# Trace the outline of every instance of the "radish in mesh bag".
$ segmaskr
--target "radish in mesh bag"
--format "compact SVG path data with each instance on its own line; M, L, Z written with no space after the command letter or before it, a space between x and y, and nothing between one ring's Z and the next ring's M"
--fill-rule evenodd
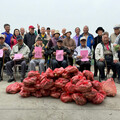
M94 80L94 76L92 72L87 70L85 70L84 69L83 74L86 78L88 80L94 81L92 80Z
M115 83L113 79L114 78L111 78L106 81L103 81L102 84L102 88L106 93L107 97L108 96L114 97L117 93L117 91Z
M78 81L75 88L76 91L82 93L91 91L92 87L91 81L89 80L80 80L82 81Z
M72 96L73 100L77 103L75 104L81 105L85 105L87 102L86 98L84 98L82 94L78 93L73 93Z
M61 88L65 87L65 85L70 81L67 79L63 78L59 78L59 79L55 81L55 85L57 88Z
M60 98L62 102L67 103L68 102L72 102L73 100L70 94L63 92L65 93L62 93Z
M16 83L10 84L11 85L7 86L6 91L6 93L14 94L18 93L21 89L21 84L18 83L18 82L14 82Z

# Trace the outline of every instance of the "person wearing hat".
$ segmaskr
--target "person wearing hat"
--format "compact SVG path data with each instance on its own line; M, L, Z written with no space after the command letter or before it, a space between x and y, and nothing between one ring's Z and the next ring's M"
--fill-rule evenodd
M114 34L113 32L110 36L110 39L111 43L114 43L117 37L120 33L120 25L116 25L112 28L114 29Z
M29 25L29 32L25 34L24 38L24 42L29 48L30 50L32 47L32 46L35 42L36 34L34 32L35 27L31 25L30 27Z
M76 62L80 67L79 71L80 69L81 73L83 70L90 70L91 63L90 58L91 60L91 50L88 46L87 48L86 42L86 38L85 37L81 37L80 40L80 46L79 46L74 50L74 54L73 55L76 60ZM82 50L84 53L84 51L88 51L88 53L87 60L83 61L82 62L83 56L81 54Z
M71 38L71 36L72 32L70 31L68 31L65 33L66 37L67 38L63 39L63 46L67 48L71 51L71 53L68 58L69 60L70 65L73 65L73 60L72 56L74 52L75 47L76 49L76 44L74 39Z
M61 67L66 68L68 66L67 55L70 55L70 50L63 46L63 40L62 39L58 39L57 41L57 45L51 48L51 50L49 54L52 54L52 69L55 70L53 69ZM63 50L63 60L60 60L56 59L56 54L57 50Z
M13 70L12 69L15 63L17 64L21 64L21 82L22 82L25 76L26 71L26 67L27 67L26 63L28 60L28 56L30 52L30 50L28 46L23 42L23 39L21 35L18 35L17 38L17 44L13 46L13 47L10 54L11 61L7 62L6 65L7 75L11 78L7 81L10 82L11 82L15 80L15 79L13 75ZM14 60L15 54L21 54L22 56L20 59Z
M96 63L95 56L95 50L97 45L102 42L102 35L104 31L105 30L101 27L98 27L96 31L96 35L97 34L99 35L95 37L94 42L93 48L94 50L93 54L94 64L94 75L96 78L98 70Z
M48 43L48 47L50 48L57 45L57 41L60 37L60 34L58 30L55 30L54 37L52 38L51 39Z
M33 71L31 70L36 71L36 68L35 68L38 63L39 66L40 75L42 72L45 72L44 64L45 62L45 56L47 55L46 52L47 54L46 50L45 45L44 47L43 41L41 37L37 37L36 39L36 43L32 46L29 56L31 60L29 65L30 69L30 71ZM42 58L35 58L35 47L42 47L42 52L41 50L42 54Z
M11 50L10 46L6 43L5 42L5 36L2 34L0 34L0 50L3 50L3 56L0 57L0 81L4 80L3 79L1 73L2 68L4 63L5 63L10 60L10 57L9 57Z

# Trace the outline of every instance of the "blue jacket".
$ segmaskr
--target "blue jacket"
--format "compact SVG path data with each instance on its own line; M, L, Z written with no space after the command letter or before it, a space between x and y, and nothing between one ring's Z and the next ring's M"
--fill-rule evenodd
M94 44L94 38L92 34L88 33L87 44L87 46L91 49ZM83 35L82 33L78 39L78 46L80 46L80 38L84 36ZM93 43L91 45L91 40L93 40Z
M10 47L10 41L12 36L13 36L10 32L9 34L5 32L1 33L6 35L5 41Z

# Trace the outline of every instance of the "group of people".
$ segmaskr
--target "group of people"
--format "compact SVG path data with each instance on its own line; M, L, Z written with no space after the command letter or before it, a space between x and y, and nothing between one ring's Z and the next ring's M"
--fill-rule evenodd
M27 66L28 63L29 67L30 72L31 70L36 71L36 65L38 65L40 74L45 71L45 63L54 70L56 68L62 67L64 68L75 63L80 67L77 68L81 71L86 70L90 70L92 56L94 60L94 76L98 76L97 75L99 69L101 79L104 80L105 78L105 74L104 69L109 66L109 68L111 68L113 72L113 76L111 77L115 78L118 77L118 82L120 85L120 25L115 25L113 29L114 29L114 33L109 36L109 33L105 31L102 27L98 27L96 31L95 32L99 35L94 38L94 36L93 35L89 33L89 28L88 26L84 26L82 35L81 32L80 28L76 26L75 31L76 35L72 38L71 37L72 32L70 31L66 31L66 27L62 29L62 34L61 36L59 30L51 29L48 26L46 30L45 27L41 27L37 25L38 30L36 31L34 26L29 26L29 32L25 33L25 28L15 29L13 34L10 33L10 27L9 23L4 25L5 32L1 33L0 36L0 81L4 80L1 74L3 66L6 62L6 67L7 75L11 78L9 78L8 82L11 82L15 80L13 73L13 68L15 64L20 64L21 66L21 79L21 83L25 77Z

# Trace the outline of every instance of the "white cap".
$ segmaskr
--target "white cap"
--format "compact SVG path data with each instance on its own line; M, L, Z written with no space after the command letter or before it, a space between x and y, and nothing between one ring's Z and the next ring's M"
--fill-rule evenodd
M82 40L86 40L86 36L85 38L84 36L80 38L80 42Z
M5 36L2 34L0 34L0 38L4 38L5 40Z
M118 25L115 25L113 29L119 29L120 28L120 24L116 24Z

